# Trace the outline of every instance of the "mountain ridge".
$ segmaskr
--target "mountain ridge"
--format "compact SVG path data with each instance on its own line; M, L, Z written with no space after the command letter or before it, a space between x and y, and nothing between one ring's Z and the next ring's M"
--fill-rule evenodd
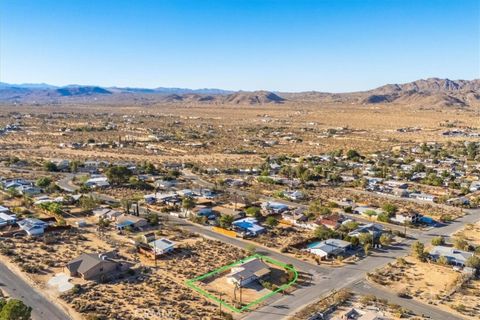
M159 87L155 88L109 87L86 85L53 86L45 83L33 84L11 84L0 82L0 102L31 103L59 103L80 99L83 103L92 97L95 102L99 99L106 102L110 100L140 100L144 102L183 103L204 103L248 105L281 104L289 101L296 102L349 103L368 105L373 104L411 104L441 106L465 107L476 105L480 102L480 79L466 80L454 80L438 78L428 78L400 84L387 84L370 90L340 93L334 93L315 91L293 92L282 92L261 90L255 91L235 91L212 88L195 89Z

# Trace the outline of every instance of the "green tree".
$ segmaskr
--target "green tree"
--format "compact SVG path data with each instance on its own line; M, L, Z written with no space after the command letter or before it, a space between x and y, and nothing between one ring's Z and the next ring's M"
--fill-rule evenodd
M454 246L456 249L463 250L468 250L469 245L467 241L463 238L459 237L454 239Z
M439 264L444 265L448 265L448 263L449 263L447 258L444 256L440 256L437 261Z
M41 177L37 179L35 185L42 188L49 186L51 184L52 180L51 178L47 177Z
M431 243L434 246L440 246L445 244L445 239L441 236L436 237L432 238Z
M278 225L279 221L274 217L273 216L269 216L268 218L267 216L266 222L265 222L267 226L272 227L276 227L274 226Z
M421 261L425 261L426 256L425 247L423 243L419 241L415 241L411 246L412 254L414 257Z
M91 210L97 207L98 206L98 202L95 197L91 195L87 196L85 196L85 195L81 197L79 201L80 207L85 210Z
M123 166L112 166L107 169L106 174L107 177L110 183L117 185L123 184L129 181L129 179L132 175L132 172L127 167Z
M360 154L355 150L352 149L348 150L346 155L349 160L352 160L360 158Z
M470 267L476 269L480 269L480 257L474 255L470 257L467 260L465 265L468 267Z
M157 226L159 223L159 217L157 213L153 212L149 213L146 218L148 219L147 220L151 226Z
M195 207L195 200L193 198L189 197L185 197L182 201L182 206L185 210L189 211Z
M249 244L245 247L247 248L245 248L249 255L251 255L255 253L256 251L256 246L252 244Z
M370 251L371 251L372 245L371 243L364 243L363 246L364 251L366 255L369 255Z
M397 212L398 208L396 205L389 203L387 203L382 206L383 211L385 212L391 217Z
M21 300L13 299L9 299L3 306L0 312L0 320L27 320L31 319L31 314L32 308L24 304Z
M391 235L386 233L383 233L380 237L379 241L382 246L388 246L392 244L393 239Z
M326 240L332 238L333 234L334 234L332 230L322 225L321 225L317 227L314 232L315 237L316 237L321 240Z
M50 172L54 172L58 171L57 165L54 163L50 161L46 161L44 164L44 168L45 170Z
M363 245L365 245L367 243L373 244L373 238L372 234L368 233L361 233L358 238L359 238L359 242Z
M390 219L389 215L385 213L382 213L377 216L377 220L381 222L385 222L386 223L390 221Z
M246 215L250 217L259 217L261 212L261 210L260 208L255 206L251 206L245 210Z
M224 214L220 216L219 223L222 228L230 228L234 220L234 217L230 215L226 215Z

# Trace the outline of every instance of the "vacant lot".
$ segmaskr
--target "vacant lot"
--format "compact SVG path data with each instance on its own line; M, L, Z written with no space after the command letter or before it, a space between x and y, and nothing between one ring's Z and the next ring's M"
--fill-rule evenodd
M392 290L400 295L414 298L426 303L431 304L448 311L461 313L465 318L474 315L480 304L480 297L478 294L478 281L466 281L462 274L453 270L451 266L443 266L426 262L422 262L410 257L405 258L401 258L376 272L376 273L370 276L371 280Z

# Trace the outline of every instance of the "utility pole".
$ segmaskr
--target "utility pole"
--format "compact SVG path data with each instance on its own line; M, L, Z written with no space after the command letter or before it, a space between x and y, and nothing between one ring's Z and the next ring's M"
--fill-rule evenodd
M157 259L156 244L156 237L154 232L153 245L154 243L154 259L155 269L157 269Z
M222 301L223 293L220 293L220 297L219 308L219 313L221 317L222 315L222 305L223 299Z
M243 281L243 277L240 277L240 307L242 307L242 289Z

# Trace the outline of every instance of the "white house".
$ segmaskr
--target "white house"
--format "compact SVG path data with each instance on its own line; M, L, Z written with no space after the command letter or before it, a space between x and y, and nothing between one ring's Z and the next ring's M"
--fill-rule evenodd
M41 220L34 218L28 218L18 222L19 227L23 230L30 236L34 236L43 234L45 232L45 228L49 225L47 223Z
M351 245L351 243L349 242L337 239L330 239L322 241L313 243L307 246L305 250L318 256L322 258L333 256L337 256L342 254L346 252Z
M170 252L174 250L175 248L175 243L172 241L165 238L161 238L153 241L149 243L149 246L153 249L157 256L158 255L162 255Z
M429 254L432 259L437 260L442 256L446 258L450 264L464 267L469 258L473 256L473 253L457 249L451 247L439 246L434 246L429 253Z

